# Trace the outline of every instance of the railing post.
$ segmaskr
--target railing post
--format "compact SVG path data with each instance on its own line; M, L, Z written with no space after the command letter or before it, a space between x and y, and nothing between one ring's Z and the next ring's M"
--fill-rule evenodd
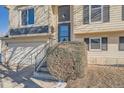
M35 58L35 73L36 71L36 66L37 62L36 59L36 55Z

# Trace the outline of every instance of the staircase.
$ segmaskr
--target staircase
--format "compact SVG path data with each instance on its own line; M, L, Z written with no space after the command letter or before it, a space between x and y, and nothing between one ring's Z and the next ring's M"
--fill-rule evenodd
M47 68L47 63L46 62L44 63L43 64L39 69L39 70L34 72L34 76L38 79L40 79L44 81L57 81L59 80L55 79L55 77L50 74Z
M47 87L51 88L49 87L53 88L53 87L55 88L60 87L58 88L62 88L66 86L66 83L61 80L57 80L54 76L50 74L48 68L47 69L47 64L46 59L50 52L54 51L54 50L56 47L51 51L48 53L47 50L50 46L48 42L44 47L41 52L39 52L35 59L36 59L35 67L35 71L33 76L32 81L39 83L39 86L43 87ZM57 45L58 47L58 44Z

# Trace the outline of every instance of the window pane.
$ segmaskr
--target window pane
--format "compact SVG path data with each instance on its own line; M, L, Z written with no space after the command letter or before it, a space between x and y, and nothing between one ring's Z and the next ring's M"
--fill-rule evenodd
M108 46L106 45L108 45L108 41L107 37L102 37L102 50L106 51Z
M100 39L91 39L91 49L100 49Z
M27 25L27 11L25 10L24 9L21 13L21 20L22 24L21 22L22 25Z
M119 50L123 50L124 52L124 37L120 37L119 40Z
M34 24L34 9L28 9L28 24Z
M124 43L124 37L120 37L120 43Z
M89 5L84 5L83 8L83 22L84 24L88 24L89 22Z
M59 22L66 21L70 21L70 6L68 5L64 5L66 6L59 6L58 11L59 17L58 15L59 21Z
M91 22L101 21L101 8L96 8L98 9L91 9Z
M101 7L101 5L91 5L92 8L97 8Z
M84 42L86 43L87 49L88 51L89 49L89 38L84 38Z
M109 22L110 20L110 6L108 5L103 5L103 22Z
M122 20L124 20L124 5L122 5Z

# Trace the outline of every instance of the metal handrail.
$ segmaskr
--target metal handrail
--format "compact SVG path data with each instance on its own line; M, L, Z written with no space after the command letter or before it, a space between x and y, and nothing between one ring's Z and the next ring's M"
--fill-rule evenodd
M35 66L35 71L39 71L38 70L42 63L43 65L44 62L46 61L44 61L47 56L48 58L48 55L52 53L60 44L61 46L61 42L57 43L55 47L53 47L55 48L50 51L51 52L47 52L39 63L39 64Z
M35 68L37 68L37 64L39 64L39 62L37 62L37 58L42 52L42 55L45 49L46 51L46 47L47 48L49 44L48 43L44 46L45 47L41 49L43 50L39 52L35 57Z
M40 63L44 58L45 54L39 63L38 61L37 63L37 57L42 53L43 55L44 50L46 50L50 47L50 43L52 43L54 39L53 38L50 42L50 39L48 43L46 43L46 44L42 49L36 56L35 54L35 70L38 66L38 65L42 64Z
M34 57L36 57L46 48L49 44L50 43L46 43L45 45L39 53L35 55L37 56Z

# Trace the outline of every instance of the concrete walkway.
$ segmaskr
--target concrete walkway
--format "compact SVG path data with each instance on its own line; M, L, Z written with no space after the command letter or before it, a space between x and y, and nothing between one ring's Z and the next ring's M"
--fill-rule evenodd
M66 83L64 82L59 82L61 81L55 82L44 81L37 79L33 78L33 73L34 69L33 71L33 66L29 66L17 72L16 71L8 70L5 66L1 65L0 66L0 72L1 76L2 76L4 77L0 77L0 87L3 88L44 88L42 87L47 88L61 88L66 86Z

